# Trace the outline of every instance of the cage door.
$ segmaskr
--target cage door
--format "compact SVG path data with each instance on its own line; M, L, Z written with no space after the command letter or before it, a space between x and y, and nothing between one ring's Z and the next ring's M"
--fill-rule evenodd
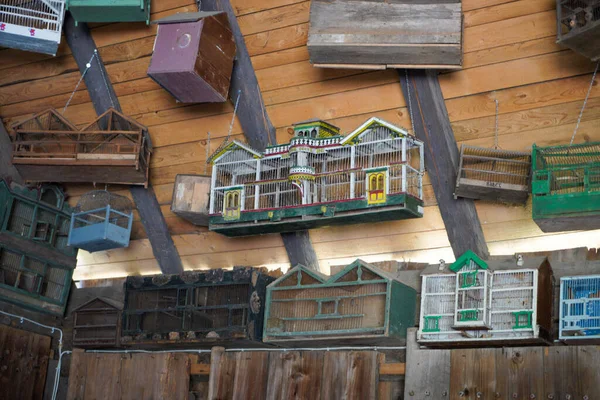
M242 192L241 188L236 190L229 190L225 192L224 203L223 215L226 220L235 220L240 218L241 210L242 196Z
M385 203L386 199L387 187L387 170L382 171L370 172L366 173L367 194L368 204L376 204Z
M487 329L489 326L489 290L491 274L484 270L463 270L456 273L456 289L455 302L454 329L471 328L480 328Z

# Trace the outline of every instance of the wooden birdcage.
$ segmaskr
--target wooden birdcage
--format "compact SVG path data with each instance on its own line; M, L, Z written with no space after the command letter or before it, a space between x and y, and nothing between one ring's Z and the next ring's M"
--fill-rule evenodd
M129 198L103 190L98 190L84 194L79 201L72 215L71 219L68 242L71 246L91 252L108 250L118 248L128 247L131 233L133 217L133 203Z
M67 7L74 19L76 24L80 22L145 22L149 25L150 19L150 12L151 0L67 0Z
M115 110L111 108L89 125L79 130L55 110L50 109L12 126L13 163L22 177L26 180L36 182L70 182L75 183L84 182L147 185L151 148L150 139L146 128Z
M73 310L73 346L83 348L112 347L118 347L120 338L121 310L116 304L109 300L98 297L92 299Z
M0 300L9 302L38 311L63 316L71 284L71 277L76 264L76 251L67 245L68 230L71 208L65 203L63 192L55 186L45 185L38 189L32 190L13 183L12 186L0 179Z
M533 218L543 232L555 232L575 230L588 230L600 228L600 142L546 147L533 146L532 206L533 210Z
M360 260L357 260L336 274L328 277L300 265L294 268L267 287L267 302L265 314L264 342L290 345L327 345L345 343L376 344L382 343L403 342L406 338L406 329L415 325L416 291L409 287L390 277L384 272Z
M465 145L461 145L459 168L454 195L458 197L491 200L510 203L526 203L530 189L531 167L531 155L527 153L491 148L484 148Z
M231 270L188 271L180 275L162 275L139 277L129 277L126 282L125 307L123 313L122 337L121 344L125 346L130 345L152 346L170 344L197 346L232 343L255 344L261 341L263 324L266 286L275 279L253 268L235 268Z
M0 5L0 47L5 47L34 52L55 55L61 40L61 34L65 11L65 0L3 0Z
M564 45L581 54L595 61L600 59L600 0L557 0L557 43Z
M552 272L548 262L544 257L518 258L514 260L486 262L469 250L450 266L449 271L439 272L438 265L428 267L422 275L421 306L419 328L417 335L418 340L422 345L444 347L471 345L490 345L542 343L549 338L552 321Z
M422 177L424 169L423 143L404 130L374 116L346 136L341 136L339 128L320 120L305 121L294 125L294 136L289 143L270 146L260 153L244 143L234 140L220 147L209 159L212 166L209 228L214 231L230 236L237 236L292 231L322 226L423 217L423 194Z

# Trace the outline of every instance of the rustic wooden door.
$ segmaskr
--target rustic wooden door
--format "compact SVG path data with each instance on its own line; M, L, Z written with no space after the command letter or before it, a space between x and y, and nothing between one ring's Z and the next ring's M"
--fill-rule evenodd
M0 325L0 399L20 399L24 400L42 399L46 380L50 351L51 337L17 329L4 325Z

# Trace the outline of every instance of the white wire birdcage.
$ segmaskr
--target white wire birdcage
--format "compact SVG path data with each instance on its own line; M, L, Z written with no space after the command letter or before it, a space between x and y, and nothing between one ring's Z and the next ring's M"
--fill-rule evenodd
M60 42L65 10L66 0L3 0L0 5L0 46L55 55Z

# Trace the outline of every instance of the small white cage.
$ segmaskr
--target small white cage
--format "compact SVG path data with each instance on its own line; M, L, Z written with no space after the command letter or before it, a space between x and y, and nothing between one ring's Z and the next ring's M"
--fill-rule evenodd
M0 5L0 46L41 53L55 55L60 42L65 10L65 0L3 0Z
M551 279L543 279L544 290L540 291L540 272L537 268L488 270L486 263L469 260L464 262L458 269L451 267L451 272L422 275L421 307L418 340L424 344L481 341L485 342L494 341L529 340L539 338L538 313L538 298L541 293L551 292ZM550 265L544 260L544 271L543 278L547 277L546 272ZM544 294L544 302L550 304L551 297Z
M593 276L563 277L560 284L560 314L559 337L562 340L579 339L600 339L600 275Z

